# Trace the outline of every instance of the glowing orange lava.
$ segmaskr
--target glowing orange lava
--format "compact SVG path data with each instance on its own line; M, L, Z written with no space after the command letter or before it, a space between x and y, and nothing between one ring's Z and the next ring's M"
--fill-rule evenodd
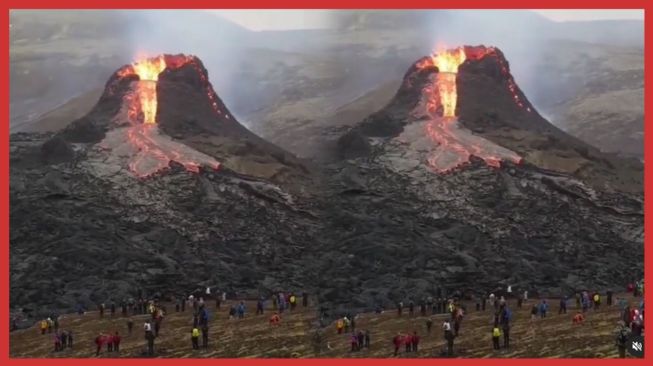
M126 140L132 147L134 153L128 165L130 170L137 176L142 178L150 176L157 172L168 168L171 160L181 164L189 171L198 173L201 165L209 166L214 169L218 169L220 164L211 157L201 153L164 135L160 134L157 124L157 110L158 106L157 87L159 76L164 70L169 69L173 70L189 64L198 72L206 90L207 96L214 111L220 114L217 102L217 97L205 75L200 69L193 56L179 55L161 55L156 57L139 60L117 71L118 77L123 78L136 75L139 79L132 86L132 90L123 96L123 102L126 106L127 112L126 116L131 126L126 131Z
M460 47L452 50L444 50L418 63L415 67L422 69L435 66L438 70L434 81L426 85L423 90L423 100L418 106L417 115L425 116L429 119L426 124L426 133L432 141L436 143L437 147L427 159L429 166L437 172L442 173L448 172L464 164L468 163L472 154L484 160L488 166L500 167L501 161L508 160L518 163L522 160L518 155L511 151L473 134L469 131L460 127L456 117L457 95L457 77L459 66L467 60L478 60L490 54L495 55L495 48L473 47L466 48ZM523 108L523 104L517 95L515 83L510 76L508 80L508 88L518 105ZM506 64L501 64L502 72L507 73ZM442 114L437 113L442 106Z

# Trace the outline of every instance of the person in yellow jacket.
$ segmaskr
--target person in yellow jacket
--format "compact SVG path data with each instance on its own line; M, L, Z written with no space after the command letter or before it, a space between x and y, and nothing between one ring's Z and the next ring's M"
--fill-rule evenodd
M293 294L292 293L289 299L289 301L291 308L291 310L294 310L297 304L297 299L295 295Z
M495 324L492 331L493 346L494 350L499 350L500 348L499 339L500 341L501 333L501 329L500 329L498 324Z
M191 332L192 348L195 349L199 349L199 339L200 331L197 327L193 327L192 331Z
M344 327L344 322L342 318L341 318L337 320L336 324L337 334L342 334Z
M40 323L40 326L41 334L45 334L48 328L48 324L47 320L43 319Z

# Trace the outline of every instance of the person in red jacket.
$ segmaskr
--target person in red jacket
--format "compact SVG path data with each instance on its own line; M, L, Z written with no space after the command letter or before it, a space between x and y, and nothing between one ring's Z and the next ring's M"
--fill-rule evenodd
M394 346L394 356L398 356L398 352L402 342L402 335L399 333L397 333L397 334L393 339L392 341Z
M97 347L96 354L96 356L99 356L100 354L101 349L103 345L103 342L104 338L102 333L100 333L95 339L95 343Z
M629 320L628 325L639 315L639 311L634 307L633 306L630 310L629 316Z
M411 352L412 346L412 337L410 334L406 334L404 337L403 341L405 345L405 352Z
M582 325L584 321L584 317L582 313L578 311L574 317L573 316L572 323L578 325Z
M113 345L113 349L115 352L119 352L119 348L121 340L121 338L118 332L116 331L114 336L112 338Z
M418 350L418 346L420 339L420 337L418 336L416 331L415 330L411 338L412 342L412 352L417 352Z
M61 344L61 337L59 333L55 333L54 338L54 351L57 352L61 350L62 349Z

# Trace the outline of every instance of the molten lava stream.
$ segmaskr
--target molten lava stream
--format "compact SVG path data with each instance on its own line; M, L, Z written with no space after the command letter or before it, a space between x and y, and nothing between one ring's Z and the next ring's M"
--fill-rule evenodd
M124 96L123 101L127 108L127 119L130 124L126 131L126 140L131 146L131 160L128 165L130 170L139 178L150 176L161 170L167 169L172 160L184 166L188 171L199 172L200 166L205 165L217 170L220 165L216 160L209 156L199 152L160 133L156 120L158 103L157 92L157 85L159 74L167 67L165 56L160 56L155 58L140 60L118 71L118 76L123 77L137 75L140 79L131 85L131 91ZM172 68L178 68L192 61L192 57L174 57L170 59ZM209 97L215 110L217 105L209 92ZM199 72L196 65L191 65Z
M467 59L463 47L458 49L441 52L431 58L432 64L438 68L438 72L434 80L422 90L426 101L417 106L423 111L416 111L418 115L427 116L426 131L430 139L438 145L435 150L427 160L429 165L436 171L440 173L448 172L461 165L467 163L472 155L477 156L482 159L490 166L499 167L502 160L510 160L516 163L520 162L521 158L513 152L474 134L470 131L460 127L456 117L457 95L457 74L459 66ZM438 110L441 105L442 116L438 116ZM429 66L421 63L419 67Z
M157 100L157 95L156 90L157 82L150 80L140 80L137 85L137 92L139 99L141 112L143 113L143 124L156 124Z

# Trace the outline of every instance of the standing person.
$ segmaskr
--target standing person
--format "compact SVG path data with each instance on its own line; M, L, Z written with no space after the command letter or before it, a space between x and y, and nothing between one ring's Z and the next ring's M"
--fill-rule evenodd
M263 314L264 312L264 307L263 300L261 297L257 302L257 304L256 315Z
M403 341L405 345L405 352L407 353L411 352L412 348L412 337L410 334L406 334L403 339Z
M534 304L531 309L531 322L535 321L537 316L539 312L539 308L537 304Z
M432 318L429 317L426 321L426 325L427 333L429 336L431 333L432 324L433 324Z
M56 333L59 331L59 317L58 315L54 315L53 318L54 318L53 322L55 334Z
M492 331L493 349L495 350L499 350L500 348L499 339L500 341L501 331L498 324L496 322L495 324Z
M209 348L208 347L208 343L209 331L208 324L204 324L202 327L202 347L205 349Z
M358 339L357 335L353 332L352 331L350 339L351 349L350 351L353 352L358 350L359 348L358 343Z
M242 300L238 306L237 311L238 317L239 319L243 319L245 315L245 311L246 309L245 305L243 301Z
M99 333L97 337L95 338L96 350L96 356L99 356L100 354L103 343L103 340L104 338L102 333Z
M215 304L216 310L219 310L221 306L221 298L220 296L216 296L215 300Z
M559 310L558 314L566 314L567 312L567 301L566 296L564 296L560 299Z
M409 316L411 316L411 318L414 314L414 304L413 300L410 300L409 303Z
M60 350L63 351L67 344L68 339L68 335L66 331L65 330L60 333L60 338L61 342L60 346Z
M625 358L626 356L625 354L626 350L627 342L631 334L631 332L623 321L619 321L617 327L615 331L616 335L616 344L618 348L620 358Z
M599 310L600 302L600 295L597 291L593 296L594 308L597 312Z
M154 336L157 337L159 336L160 329L162 320L162 316L157 316L154 321Z
M369 330L365 330L364 336L364 340L365 348L369 348L370 346L370 334Z
M418 347L420 339L420 338L415 330L411 338L412 344L412 352L418 352Z
M451 357L453 354L454 339L455 337L454 333L453 333L451 324L449 320L445 320L443 324L444 336L447 342L447 356Z
M342 333L344 329L344 320L341 318L336 321L336 326L337 334L342 334Z
M509 319L505 319L502 323L502 330L504 341L504 348L509 348L509 343L510 325L510 321Z
M46 319L42 319L44 320L41 320L40 325L41 334L44 335L46 332L48 328L48 323Z
M546 301L547 300L541 300L543 301L540 304L539 309L540 317L545 319L548 308L548 305Z
M102 303L99 306L99 312L100 318L103 318L104 315L105 305L106 304Z
M482 304L481 303L482 307L482 311L485 311L486 310L486 306L487 300L485 296L481 296L482 300L481 298Z
M181 312L185 312L186 305L186 301L185 296L183 296L180 298Z
M113 318L116 312L116 307L115 302L112 301L110 308L111 312L111 317Z
M400 333L397 333L393 339L392 342L394 346L394 356L397 356L402 342L402 337Z
M54 343L54 350L55 352L59 352L61 349L61 337L58 333L56 331L53 337Z
M200 331L197 327L193 327L191 331L191 337L192 347L194 350L198 350L199 348L199 339Z
M154 352L154 336L152 328L152 324L148 321L144 323L145 339L147 340L148 346L148 354L149 356L153 356Z
M119 352L119 349L121 340L121 336L120 336L118 331L116 331L115 334L112 339L113 343L113 349L115 352Z
M303 292L302 295L302 305L303 307L307 307L308 305L308 294L307 292Z
M133 327L133 321L130 317L127 322L128 335L131 336Z
M590 304L588 296L585 292L581 295L581 299L580 297L582 311L583 313L588 311Z
M420 303L420 315L422 316L426 316L426 305L424 299L422 299L422 301Z
M201 326L206 325L208 325L209 319L209 314L207 309L203 307L200 308L199 319L199 323Z
M607 291L607 304L608 306L612 306L612 300L613 292L611 291Z
M343 317L344 327L344 329L345 333L349 332L349 327L350 329L351 322L347 315Z
M68 347L71 348L73 347L73 332L69 330L68 329L67 335L68 333Z
M397 312L398 316L401 316L402 315L403 303L404 302L399 301L397 304Z
M637 313L635 318L631 323L631 331L632 335L636 336L640 336L642 335L643 325L643 320L641 315L637 309Z
M522 307L523 299L520 297L518 297L517 301L517 305L518 309L521 309Z
M193 327L197 327L199 323L199 313L198 311L194 311L193 316ZM230 314L230 318L231 320L231 316ZM234 311L235 313L235 308Z
M363 332L364 331L359 330L357 334L358 346L358 350L360 350L363 348L364 344L365 336Z

